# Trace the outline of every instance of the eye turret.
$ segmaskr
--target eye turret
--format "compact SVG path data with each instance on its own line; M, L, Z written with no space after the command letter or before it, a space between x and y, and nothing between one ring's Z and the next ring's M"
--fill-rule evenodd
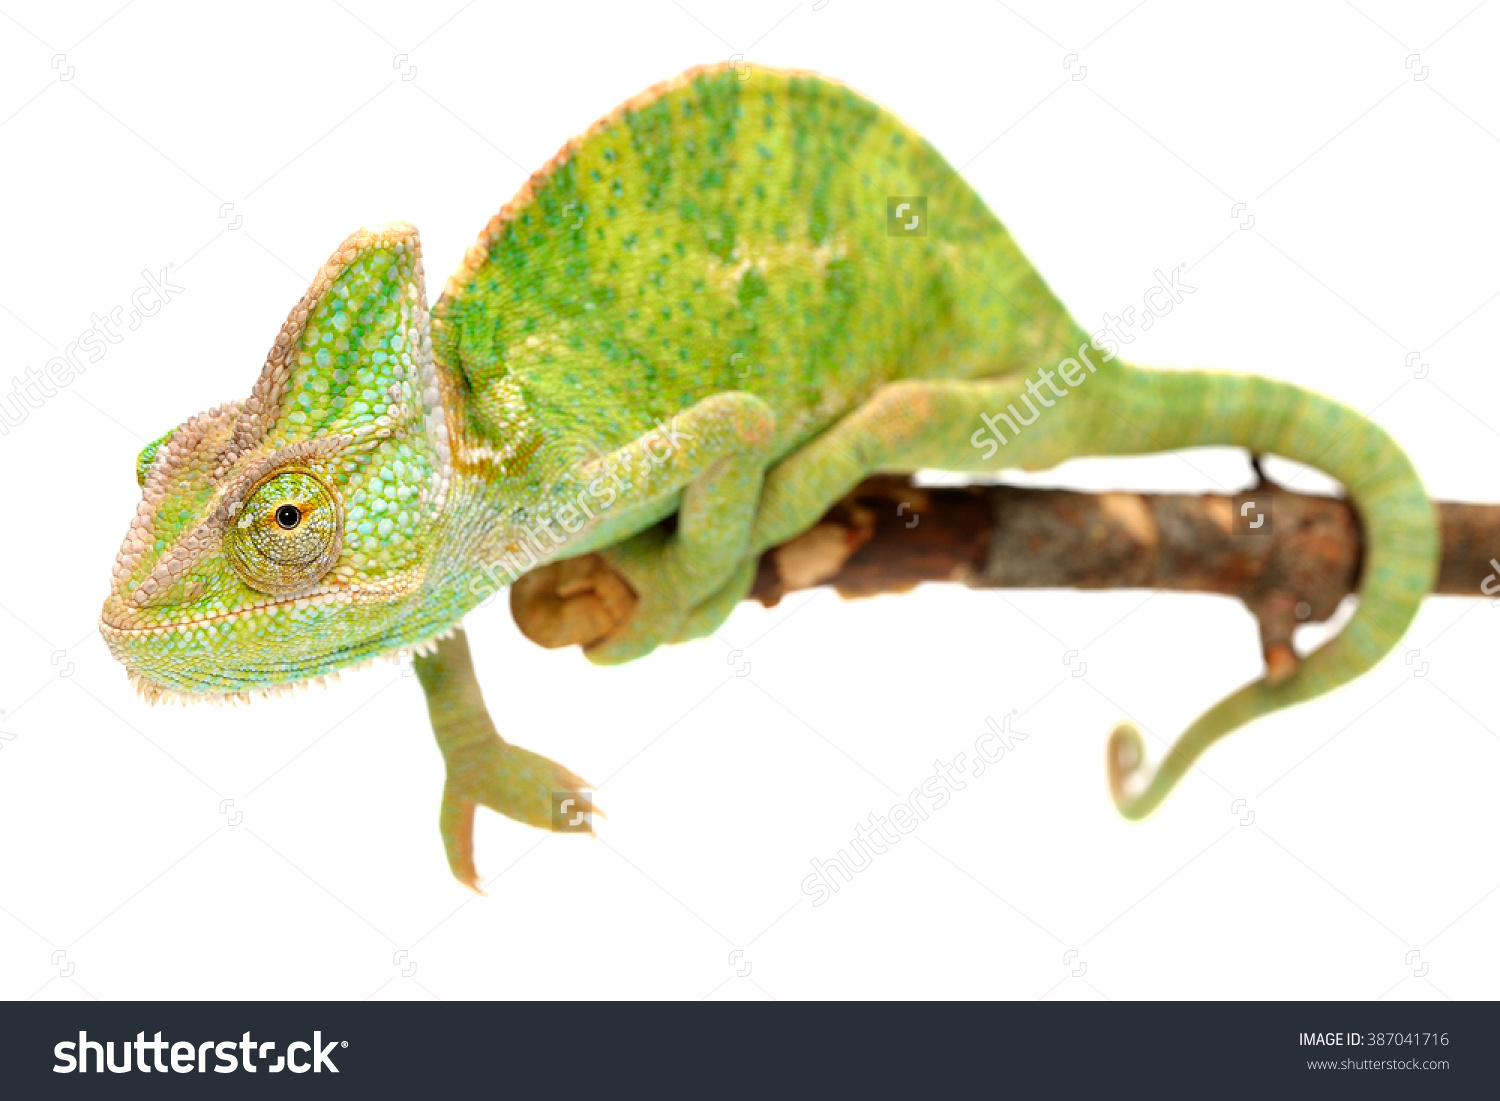
M245 498L237 514L225 530L223 538L224 554L237 573L249 586L272 595L287 595L317 583L336 563L342 547L344 520L343 506L338 494L313 472L291 468L274 473L257 485Z

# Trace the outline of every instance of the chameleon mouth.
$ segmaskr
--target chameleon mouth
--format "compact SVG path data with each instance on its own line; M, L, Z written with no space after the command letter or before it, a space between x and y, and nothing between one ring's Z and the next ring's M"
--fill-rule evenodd
M338 682L344 672L358 672L382 662L398 661L404 651L416 656L435 652L438 639L452 635L450 631L431 640L409 646L398 647L342 666L336 671L320 674L311 674L300 678L248 689L236 690L210 687L191 689L157 680L128 666L127 674L138 695L150 704L167 703L195 704L199 703L230 704L249 703L255 700L282 697L315 687L327 688Z
M342 674L361 671L379 663L400 662L404 655L423 656L436 652L438 642L453 635L457 628L449 628L419 641L392 644L383 639L373 640L360 649L339 652L329 672L317 672L329 663L323 662L299 676L280 661L267 666L242 667L240 672L283 678L246 688L215 685L205 675L175 680L161 678L155 670L145 671L125 652L111 644L111 649L126 668L127 675L137 694L150 703L249 703L254 700L281 697L312 687L329 687L340 681Z
M323 584L293 596L270 597L247 607L169 622L143 622L143 613L126 597L116 593L102 610L98 627L114 657L121 662L138 693L149 702L247 702L337 680L340 672L362 668L381 660L397 660L403 652L426 653L448 625L434 624L429 631L413 631L411 622L387 625L348 645L337 645L330 620L350 606L388 604L418 587L412 578L393 578L378 582L344 586ZM262 642L280 634L289 640L292 659L268 657Z
M132 607L132 602L116 596L107 603L100 616L99 627L104 636L134 637L169 634L200 629L205 626L232 623L247 617L276 615L281 609L357 603L368 587L357 590L348 586L321 585L302 593L287 597L272 598L244 608L164 623L140 622L138 610ZM116 610L116 604L126 615Z
M263 601L245 607L208 615L157 623L144 621L142 612L127 595L117 593L107 601L101 613L98 627L106 637L130 638L198 630L207 626L222 626L253 616L272 617L287 609L344 606L385 602L406 597L420 587L423 578L419 575L342 585L322 583L296 594L278 597L267 596Z

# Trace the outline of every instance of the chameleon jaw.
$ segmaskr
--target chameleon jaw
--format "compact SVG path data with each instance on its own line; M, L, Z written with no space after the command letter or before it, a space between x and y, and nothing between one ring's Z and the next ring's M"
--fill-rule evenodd
M211 624L216 625L234 622L249 616L273 614L282 608L358 603L356 586L319 584L307 590L284 597L276 597L242 608L172 623L131 623L128 616L111 617L112 600L102 612L99 623L100 631L107 636L124 636L165 635L185 631L192 631Z
M177 704L188 705L202 703L238 705L291 695L313 687L328 688L340 681L342 674L361 671L379 664L400 663L408 654L412 657L426 656L435 653L439 642L453 637L457 628L450 629L414 645L402 647L343 666L332 672L247 690L195 692L182 690L152 679L127 667L127 675L137 694L149 704Z
M374 582L338 585L322 584L289 597L271 598L252 606L171 623L145 623L131 601L118 596L105 605L98 626L115 659L121 662L138 693L149 702L176 701L248 702L251 698L275 696L302 686L338 679L336 670L362 668L379 660L397 659L404 651L423 652L453 628L444 625L419 638L389 641L385 628L377 628L343 661L339 652L308 653L300 669L278 662L276 672L284 678L242 689L214 689L212 675L192 676L193 668L224 674L226 658L244 655L244 646L226 637L219 654L213 644L204 645L200 636L205 629L216 635L257 616L264 621L264 638L301 632L306 640L327 638L330 625L301 620L297 613L326 609L334 614L363 605L397 605L421 587L421 572ZM251 664L244 671L253 682L266 671Z

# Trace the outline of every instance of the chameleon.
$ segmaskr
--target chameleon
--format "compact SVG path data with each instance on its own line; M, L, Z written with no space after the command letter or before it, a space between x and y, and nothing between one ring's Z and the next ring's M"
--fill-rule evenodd
M569 142L491 218L429 311L419 233L404 222L358 231L341 243L279 329L250 395L189 419L140 451L135 468L142 495L115 563L100 632L147 700L242 700L325 679L378 658L412 655L447 772L438 822L451 871L477 891L472 830L477 806L557 829L555 795L588 787L568 769L500 738L484 706L461 621L512 580L597 555L614 585L562 572L554 595L566 611L609 618L611 629L584 650L593 663L615 664L712 633L751 588L759 554L804 532L865 477L880 472L1042 470L1070 458L1231 445L1319 467L1344 484L1366 536L1357 610L1340 633L1290 668L1272 669L1208 709L1151 768L1139 729L1126 721L1113 729L1105 753L1112 797L1128 819L1150 814L1213 742L1258 717L1333 689L1368 670L1397 643L1434 581L1439 548L1436 514L1409 459L1385 432L1349 406L1284 381L1213 370L1150 369L1125 363L1118 342L1075 321L983 200L925 139L887 110L839 82L811 73L728 64L693 68L630 99Z

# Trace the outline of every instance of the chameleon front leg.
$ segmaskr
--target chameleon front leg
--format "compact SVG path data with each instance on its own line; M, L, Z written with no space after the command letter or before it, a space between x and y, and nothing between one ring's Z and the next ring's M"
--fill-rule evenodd
M747 392L728 392L705 399L675 417L670 431L676 438L664 454L647 446L648 437L584 467L578 475L582 482L596 476L597 469L625 465L641 474L621 503L627 509L682 494L674 532L657 525L600 552L609 566L626 580L640 601L626 620L606 638L586 648L586 657L600 665L630 661L679 636L701 603L727 589L747 590L753 578L753 561L746 557L770 446L776 419L765 401ZM652 458L642 463L642 449Z
M886 385L825 432L767 471L745 555L726 585L699 604L670 641L682 642L714 632L753 584L757 559L763 552L805 531L864 479L875 473L939 469L960 472L1052 466L1073 448L1082 426L1059 417L1046 427L1038 426L1022 448L983 451L970 441L980 413L1007 406L1027 391L1022 378L971 380L903 380Z
M568 793L578 800L584 814L594 813L586 781L555 762L500 739L486 708L474 670L465 632L459 627L449 636L437 641L435 651L414 658L416 674L425 694L430 719L447 771L440 815L440 827L448 862L456 879L479 892L479 878L473 860L473 829L476 806L484 805L524 823L543 828L555 828L554 807L557 794Z

